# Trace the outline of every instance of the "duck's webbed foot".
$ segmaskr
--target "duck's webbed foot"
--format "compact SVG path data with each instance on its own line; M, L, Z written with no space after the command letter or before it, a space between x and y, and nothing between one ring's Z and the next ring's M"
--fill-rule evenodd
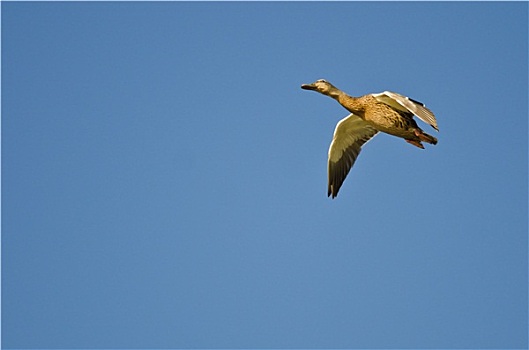
M434 137L424 132L420 129L415 129L415 134L420 140L421 141L429 143L434 145L437 144L437 139Z
M424 149L424 147L420 141L413 140L407 139L405 139L405 141L419 148Z

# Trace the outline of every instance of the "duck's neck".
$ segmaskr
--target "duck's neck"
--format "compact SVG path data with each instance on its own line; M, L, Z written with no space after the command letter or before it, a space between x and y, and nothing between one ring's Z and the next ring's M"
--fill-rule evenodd
M351 112L359 115L363 115L364 111L364 105L360 102L358 98L351 96L340 90L336 89L336 90L332 92L328 95L337 101L345 108Z

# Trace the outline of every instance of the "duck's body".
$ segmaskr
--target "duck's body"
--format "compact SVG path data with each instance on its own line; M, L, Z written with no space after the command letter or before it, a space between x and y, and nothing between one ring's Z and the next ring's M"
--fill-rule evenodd
M366 95L359 98L350 97L342 98L339 102L348 110L352 113L358 116L379 131L403 138L416 138L414 131L418 126L413 119L413 115L409 113L408 114L398 111L383 103L378 102L372 95Z
M424 148L421 142L425 142L436 145L437 141L435 137L427 134L419 127L413 118L415 114L422 120L438 130L436 119L432 112L421 103L399 94L387 91L379 94L370 94L359 97L353 97L338 89L331 84L324 80L319 80L312 84L303 84L302 89L313 90L331 97L336 100L345 108L352 113L341 121L337 125L329 152L329 194L334 198L361 150L361 146L379 132L383 132L398 137L419 148Z

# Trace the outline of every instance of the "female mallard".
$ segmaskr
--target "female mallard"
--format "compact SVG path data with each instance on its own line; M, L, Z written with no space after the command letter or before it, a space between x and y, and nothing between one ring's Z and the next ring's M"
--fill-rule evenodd
M352 113L337 124L328 155L328 196L336 197L341 186L359 154L362 146L380 131L392 135L402 138L407 142L424 150L421 141L436 145L437 139L423 131L417 124L413 118L414 115L438 131L437 121L433 113L420 102L396 93L387 91L377 94L369 94L357 98L348 95L325 80L321 79L311 84L302 84L301 89L313 90L333 98L339 102L342 106Z

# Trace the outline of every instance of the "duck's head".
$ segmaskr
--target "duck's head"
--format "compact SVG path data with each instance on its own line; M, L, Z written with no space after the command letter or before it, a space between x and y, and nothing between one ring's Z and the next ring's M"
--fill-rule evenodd
M338 89L330 83L324 79L320 79L311 84L303 84L302 83L301 88L307 90L311 90L316 91L322 94L332 96L333 94L334 93L338 91Z

